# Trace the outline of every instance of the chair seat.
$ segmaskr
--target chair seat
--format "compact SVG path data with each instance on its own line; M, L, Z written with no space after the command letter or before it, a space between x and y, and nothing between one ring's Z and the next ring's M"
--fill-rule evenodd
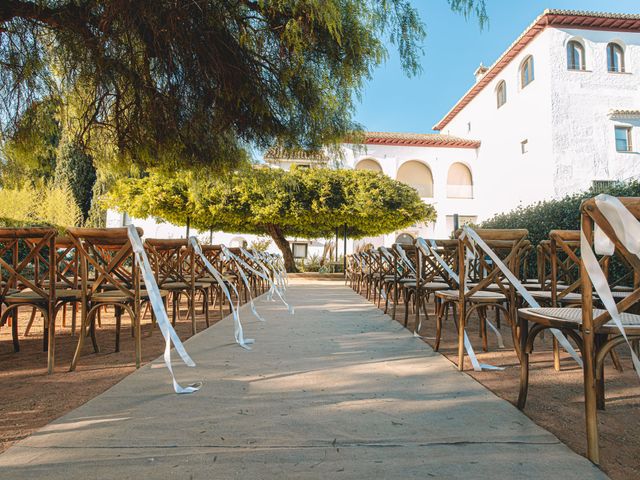
M432 281L434 282L429 282L422 285L423 288L430 291L444 290L448 290L450 287L450 285L444 282Z
M186 282L166 282L159 287L164 290L174 291L179 290L186 290L191 288L190 284ZM195 288L208 288L211 282L203 281L195 281Z
M24 290L13 293L5 297L4 302L7 304L18 304L22 303L41 304L47 304L48 300L37 293L30 289L24 289ZM81 291L76 289L68 289L64 290L56 290L56 301L72 301L79 300L83 297ZM48 293L48 290L44 290Z
M91 301L95 303L127 302L132 300L132 297L128 296L123 292L119 290L112 290L108 291L95 293L91 296ZM140 290L140 298L143 300L149 300L149 295L147 290ZM166 297L169 292L161 289L160 293L162 297Z
M486 291L479 291L470 296L466 295L465 297L467 300L479 303L493 303L506 301L507 297L502 293ZM435 293L436 296L445 300L457 300L460 298L460 294L459 290L440 290Z
M580 329L582 325L582 310L578 308L524 308L518 310L518 315L528 321L552 327L561 328ZM625 313L621 313L621 319L626 332L636 334L640 333L640 315ZM619 331L612 320L611 320L598 329L598 333L618 334ZM595 318L605 312L605 310L599 309L593 309L593 317Z
M558 302L565 304L580 304L582 299L581 294L571 292L560 298L558 298ZM531 291L530 293L532 297L538 300L542 300L551 301L551 291L546 290L544 291Z
M628 286L618 285L619 286L614 286L611 291L627 292L631 292L634 290L633 287Z

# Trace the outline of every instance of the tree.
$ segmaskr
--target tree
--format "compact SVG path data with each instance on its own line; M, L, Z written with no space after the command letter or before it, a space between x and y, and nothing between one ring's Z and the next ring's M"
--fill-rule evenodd
M143 178L120 180L109 194L107 203L135 217L144 218L151 216L179 225L185 225L188 217L192 226L202 230L214 229L240 233L268 234L282 252L288 271L295 271L295 264L287 237L319 238L332 236L337 228L347 227L347 234L351 239L392 232L420 221L430 221L436 217L432 206L423 203L414 189L377 172L353 170L309 169L294 169L289 172L280 169L254 168L237 172L215 180L203 179L190 175L169 177L156 171Z
M83 223L88 218L92 203L93 191L94 185L96 181L96 170L93 164L92 158L82 151L79 145L69 142L63 141L59 147L58 157L56 163L54 183L59 186L68 186L82 214Z
M385 59L387 38L397 45L404 69L409 75L419 71L420 43L425 34L422 23L410 0L305 0L293 1L235 0L4 0L0 1L0 125L3 138L10 137L16 129L16 122L31 104L64 92L65 110L75 140L94 157L105 152L104 145L112 145L113 160L127 166L133 163L141 167L210 165L219 169L236 166L245 155L245 146L265 147L277 140L286 146L314 147L338 141L359 126L353 122L354 99L375 67ZM484 0L447 0L453 9L467 14L474 12L485 21Z

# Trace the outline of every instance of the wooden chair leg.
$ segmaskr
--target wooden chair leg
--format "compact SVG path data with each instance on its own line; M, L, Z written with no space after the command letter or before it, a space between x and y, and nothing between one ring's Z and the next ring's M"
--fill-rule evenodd
M517 408L521 410L525 408L527 398L529 381L529 354L526 350L526 345L528 334L527 322L524 319L524 325L521 325L520 330L520 343L521 347L520 364L520 383L519 394L517 402Z
M115 318L116 322L115 331L115 352L120 352L120 337L121 325L122 309L119 307L115 307Z
M52 302L49 306L47 315L45 320L48 324L48 333L47 338L48 342L47 355L47 368L48 374L52 374L54 370L55 364L55 331L56 311L55 307Z
M463 372L464 368L464 336L466 320L466 311L464 302L460 302L458 310L458 317L459 321L458 326L458 370Z
M561 371L559 346L558 341L554 335L552 340L553 346L553 351L554 369L557 371Z
M595 465L599 464L598 425L597 424L597 396L595 372L595 341L593 332L587 333L583 333L583 362L585 405L585 411L587 442L587 456Z
M26 327L24 336L26 337L29 336L32 325L35 319L37 313L37 309L36 308L32 308L31 315Z

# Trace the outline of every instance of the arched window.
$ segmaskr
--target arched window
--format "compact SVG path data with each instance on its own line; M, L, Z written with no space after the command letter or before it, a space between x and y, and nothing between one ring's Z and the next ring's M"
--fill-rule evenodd
M382 172L382 169L380 165L376 160L370 159L364 159L360 161L359 161L354 169L359 170L370 170L375 171Z
M585 51L583 45L577 41L573 40L567 43L567 66L569 70L585 70Z
M416 189L418 192L421 198L429 198L433 197L433 179L431 171L428 166L418 161L411 160L402 164L397 173L397 180L398 180Z
M497 108L499 108L506 103L507 99L507 93L506 82L504 81L500 81L496 89Z
M467 166L461 163L453 163L449 169L447 179L447 198L473 198L473 184L471 172Z
M520 82L521 88L524 88L534 80L534 61L532 56L528 56L521 65L520 70Z
M413 245L414 241L414 237L407 233L401 233L401 234L397 236L396 241L395 243L409 245Z
M622 48L619 44L615 43L609 43L607 46L607 67L609 72L613 72L622 73L625 71L624 52Z

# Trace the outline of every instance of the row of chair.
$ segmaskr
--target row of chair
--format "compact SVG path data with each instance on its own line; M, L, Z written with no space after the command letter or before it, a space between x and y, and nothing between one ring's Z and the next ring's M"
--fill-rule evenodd
M458 369L464 370L466 351L471 357L466 329L470 322L477 319L484 352L488 349L487 326L501 339L500 330L504 321L508 324L521 368L518 407L525 408L529 381L529 356L533 350L535 338L549 329L553 335L554 367L560 369L559 343L581 354L575 358L583 363L588 452L588 457L595 463L599 462L596 410L605 406L604 361L610 356L616 369L623 368L614 348L627 340L612 319L612 309L618 309L627 337L637 351L640 338L640 317L637 313L640 296L640 259L620 235L620 227L615 228L597 200L592 199L582 203L582 231L554 230L537 247L530 243L527 230L459 229L450 240L417 240L412 244L401 244L355 253L348 258L347 281L353 288L378 304L395 319L397 305L404 303L404 325L408 326L409 315L415 315L414 332L419 334L424 323L429 320L427 304L433 298L435 315L435 350L439 348L443 329L451 311L458 338ZM583 247L594 246L594 229L604 232L616 248L608 252L594 254L595 267L608 284L615 307L606 305L608 294L595 292L590 275L596 275L585 266ZM640 215L640 199L625 198L617 200L636 220ZM610 265L615 261L618 266L617 277L609 281ZM488 312L493 312L494 325Z
M100 352L95 330L100 324L100 315L108 308L113 309L116 324L115 352L120 350L120 332L123 313L129 317L135 342L136 368L141 364L141 324L149 308L150 295L145 286L126 228L91 229L87 228L69 228L63 237L53 228L1 228L0 233L0 272L2 279L0 290L0 327L11 323L14 352L20 352L18 311L22 309L31 310L31 315L25 330L27 336L39 311L43 320L43 347L47 352L48 373L52 373L55 365L55 343L56 321L62 311L62 322L65 327L68 311L71 311L71 332L75 334L78 313L80 322L77 346L69 370L74 370L79 360L86 338L90 338L95 352ZM196 334L196 311L201 310L209 327L209 309L217 306L222 317L226 303L222 285L209 272L202 257L196 254L192 245L185 239L145 239L144 246L165 306L171 304L171 320L174 325L180 318L180 303L185 297L192 334ZM207 260L221 273L228 290L234 292L234 302L247 301L249 296L257 296L266 290L267 284L259 262L253 254L243 249L229 249L226 255L223 246L203 245L202 251ZM244 279L240 279L238 262L232 256L239 258L252 268L243 271ZM151 311L151 323L156 322ZM136 229L141 237L142 229Z

